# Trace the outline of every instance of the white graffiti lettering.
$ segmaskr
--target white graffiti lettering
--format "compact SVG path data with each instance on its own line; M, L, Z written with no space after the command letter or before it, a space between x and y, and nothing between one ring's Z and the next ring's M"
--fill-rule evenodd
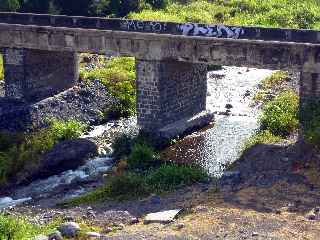
M188 36L192 35L195 36L200 36L217 37L221 37L237 39L242 35L244 34L244 30L242 28L236 27L230 27L223 25L208 25L200 26L197 24L189 23L185 23L187 24L180 24L178 27L178 31L182 31L182 34Z
M132 20L122 20L120 23L120 28L123 30L132 31L156 32L155 33L163 32L167 30L167 23L163 22L148 22Z

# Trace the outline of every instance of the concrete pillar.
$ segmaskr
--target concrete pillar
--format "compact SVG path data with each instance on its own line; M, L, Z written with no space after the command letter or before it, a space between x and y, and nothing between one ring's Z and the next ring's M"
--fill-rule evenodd
M20 99L27 102L34 102L54 95L75 85L78 80L78 58L77 53L71 52L46 51L40 50L15 49L8 48L4 50L5 89L5 93L8 98Z
M195 64L173 61L154 61L136 60L137 84L137 105L138 123L144 132L154 133L166 138L170 138L180 134L192 128L206 124L212 120L212 114L207 114L206 109L207 79L207 66L203 64Z

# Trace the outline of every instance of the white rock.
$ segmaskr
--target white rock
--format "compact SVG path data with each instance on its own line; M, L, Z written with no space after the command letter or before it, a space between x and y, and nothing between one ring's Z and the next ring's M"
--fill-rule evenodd
M168 223L173 222L176 217L181 211L183 209L174 209L176 210L172 210L159 212L147 214L147 215L144 220L145 225L146 224L153 223Z
M96 238L97 239L101 238L101 234L100 233L92 232L87 232L86 235L88 238L92 239Z

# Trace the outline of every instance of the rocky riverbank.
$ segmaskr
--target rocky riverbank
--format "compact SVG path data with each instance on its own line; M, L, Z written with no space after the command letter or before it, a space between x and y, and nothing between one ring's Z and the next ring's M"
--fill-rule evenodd
M245 239L316 239L320 231L320 217L318 209L320 196L320 161L319 154L309 146L298 144L296 136L276 144L264 144L256 145L242 152L243 142L258 128L257 117L260 107L251 107L252 99L259 86L259 82L273 71L241 68L225 68L209 75L208 107L216 112L217 120L214 125L179 140L163 153L167 160L186 162L200 162L215 176L220 178L180 188L174 192L123 202L107 201L73 207L61 208L55 205L61 201L94 189L107 181L102 175L112 167L113 162L108 154L113 137L120 133L130 131L133 135L137 132L135 120L131 119L110 122L103 126L98 126L82 137L98 145L99 157L91 159L78 168L41 180L31 183L31 185L14 190L9 195L16 199L22 198L28 200L24 204L6 208L6 214L17 216L27 216L32 223L43 224L59 218L62 222L77 222L86 233L94 231L97 239ZM148 224L144 221L147 214L161 211L183 209L173 222L162 224L156 223ZM82 239L89 239L88 234Z

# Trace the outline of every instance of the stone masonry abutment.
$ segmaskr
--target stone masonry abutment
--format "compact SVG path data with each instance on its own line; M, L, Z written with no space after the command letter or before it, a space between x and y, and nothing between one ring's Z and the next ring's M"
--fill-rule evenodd
M69 88L74 86L78 80L78 54L74 52L69 52L49 51L11 48L3 48L5 79L5 94L7 98L18 99L27 102L34 102L52 96Z
M198 115L200 117L193 120L201 123L201 119L207 118L211 115L206 113L207 75L207 65L194 63L196 64L173 61L156 61L136 60L137 88L137 104L138 122L144 131L159 134L163 137L171 137L185 131L193 125L191 118Z

